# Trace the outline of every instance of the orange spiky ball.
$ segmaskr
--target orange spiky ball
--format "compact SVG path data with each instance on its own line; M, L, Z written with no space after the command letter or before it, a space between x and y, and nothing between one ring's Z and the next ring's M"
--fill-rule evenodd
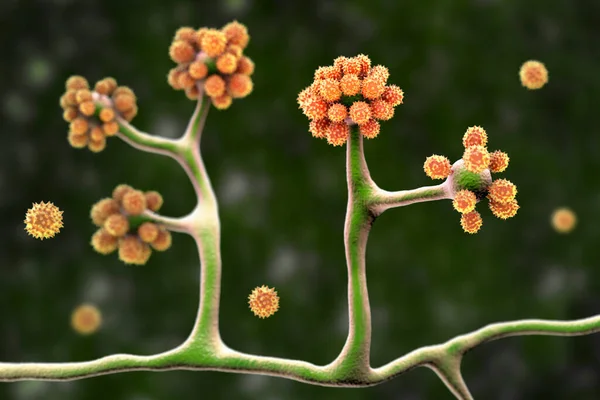
M475 193L468 190L461 190L455 194L453 202L454 209L463 214L469 213L474 210L477 200Z
M554 229L559 233L563 234L570 233L575 227L577 223L577 217L575 213L569 208L565 207L561 207L552 212L551 219L551 223Z
M514 217L518 211L519 207L517 200L513 198L513 200L504 203L492 201L489 202L490 209L495 216L501 219L506 219Z
M370 119L370 120L363 124L359 126L359 131L365 138L370 139L377 137L380 131L380 123L374 119Z
M157 212L161 207L163 203L163 198L161 194L159 192L155 191L147 191L146 193L145 191L145 196L146 204L148 209L154 212Z
M466 149L471 146L481 146L485 147L487 144L487 140L488 140L486 131L482 127L478 126L469 127L463 137L463 145Z
M89 335L95 333L100 327L102 323L102 316L100 310L95 305L84 303L75 308L71 315L71 326L78 334L85 335Z
M250 39L248 32L247 27L235 20L223 26L222 31L225 35L229 43L235 45L239 46L243 50L247 46Z
M508 166L510 160L508 155L504 152L497 150L490 154L490 162L489 166L490 172L495 173L499 173L505 171Z
M312 136L316 138L326 138L328 128L330 123L329 120L323 119L319 120L314 120L310 121L309 126L309 132L311 132Z
M480 214L476 211L472 211L461 215L461 225L463 229L466 233L472 234L477 233L480 229L482 225L482 219Z
M170 232L165 228L161 226L159 229L157 237L150 243L153 249L157 251L165 251L171 247L172 243L172 237Z
M115 237L122 237L128 232L130 227L129 220L126 216L120 213L116 213L109 216L103 224L103 228L111 235Z
M535 60L529 60L524 63L521 67L519 71L519 75L521 82L522 86L523 86L530 90L536 90L541 88L547 84L548 80L548 71L543 63Z
M60 230L63 226L63 212L51 202L44 203L43 201L39 203L33 203L33 206L27 210L25 220L25 229L32 237L43 240L54 237Z
M326 135L328 143L334 146L341 146L346 143L349 135L349 126L345 123L330 123L326 131Z
M121 205L126 213L130 215L139 215L143 213L147 207L146 197L143 191L133 189L128 191L124 194L122 198Z
M433 179L443 179L447 178L450 174L451 170L451 166L450 161L447 157L439 155L432 155L427 158L424 164L424 170L427 176Z
M487 150L484 146L478 145L474 145L466 148L462 158L465 164L465 168L469 171L475 173L480 173L489 167L490 160L490 156Z
M138 235L143 242L147 243L151 243L157 239L159 232L159 228L155 223L151 222L144 222L139 226L137 231Z
M135 235L128 235L119 240L118 251L119 259L126 264L138 265L142 265L146 263L151 255L151 251L148 245Z
M515 197L517 193L517 189L515 185L511 182L505 179L498 179L493 181L491 185L488 190L489 190L488 198L492 201L500 203L506 203L512 201Z
M263 285L263 286L255 288L249 296L249 306L254 315L260 318L266 318L272 316L279 308L279 298L276 291L272 288Z
M94 233L91 240L91 244L95 251L103 255L109 254L115 251L118 247L118 238L112 235L105 229L101 228Z

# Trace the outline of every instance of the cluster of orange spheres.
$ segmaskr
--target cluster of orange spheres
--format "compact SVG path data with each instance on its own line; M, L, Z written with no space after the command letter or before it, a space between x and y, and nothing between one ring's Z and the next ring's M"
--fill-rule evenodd
M358 124L360 133L365 137L371 139L376 137L380 132L380 120L388 120L393 117L395 107L403 102L404 93L397 85L387 85L389 74L388 69L381 65L371 66L371 61L368 56L361 54L354 57L347 57L341 56L335 59L333 65L321 67L316 70L313 83L299 93L297 100L299 105L303 112L310 120L309 129L313 137L326 139L329 144L336 146L344 145L349 137L350 125Z
M242 53L247 46L250 38L246 26L234 20L226 25L222 29L202 28L196 30L190 27L183 27L177 30L169 50L170 58L179 65L171 69L168 75L168 82L175 90L184 90L189 99L197 99L201 92L210 97L214 106L219 109L226 109L231 105L234 98L243 98L250 94L253 88L253 83L250 77L254 71L254 62Z
M71 146L75 148L82 148L87 147L92 152L101 152L106 146L106 138L117 134L120 128L115 118L119 115L129 122L137 113L136 96L130 88L125 86L118 86L114 78L108 77L96 82L94 90L91 90L88 81L83 77L75 75L68 78L66 82L66 92L60 97L60 104L63 109L63 117L70 125L68 140Z
M505 171L508 166L509 158L507 154L499 150L489 153L486 147L488 138L486 132L481 126L474 126L468 128L463 137L463 145L465 149L461 162L452 167L448 158L438 155L433 155L427 158L424 164L425 173L432 179L445 179L452 175L455 184L458 189L454 195L453 205L456 210L461 213L461 226L466 233L477 233L483 224L481 216L475 209L476 203L487 195L492 213L497 217L503 219L511 218L517 213L519 206L516 199L517 189L513 183L505 179L486 179L486 173L499 173Z
M43 201L39 203L33 203L33 206L26 211L25 226L25 230L33 237L41 240L54 237L60 230L63 226L63 220L62 216L63 212L51 202L44 203Z
M92 235L91 244L95 251L102 254L109 254L118 249L119 259L127 264L143 265L148 261L153 249L159 251L166 251L171 245L172 239L169 231L163 226L145 219L142 215L146 210L158 211L162 205L163 201L162 196L156 191L143 192L135 189L128 185L122 184L113 189L112 197L102 199L93 205L91 211L92 222L100 228Z
M254 315L260 318L266 318L272 316L279 308L279 298L274 288L270 288L264 285L254 289L249 296L249 306Z

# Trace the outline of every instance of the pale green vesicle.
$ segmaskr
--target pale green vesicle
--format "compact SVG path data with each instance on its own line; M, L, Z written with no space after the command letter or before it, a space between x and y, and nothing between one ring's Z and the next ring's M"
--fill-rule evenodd
M452 185L453 193L455 193L461 190L468 190L474 193L479 201L486 197L488 193L488 189L492 182L492 178L489 169L487 169L480 173L476 173L466 170L463 160L458 160L452 167L452 174L448 179L450 184Z

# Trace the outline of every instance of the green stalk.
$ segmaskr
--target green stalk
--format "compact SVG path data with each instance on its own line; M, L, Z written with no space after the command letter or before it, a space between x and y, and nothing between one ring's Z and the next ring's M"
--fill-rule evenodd
M368 207L370 198L374 185L371 179L367 165L364 158L362 135L358 132L358 126L352 126L347 146L347 160L346 169L348 193L348 201L344 231L344 240L348 274L348 290L349 332L346 342L339 356L333 363L336 367L336 374L339 378L344 380L365 381L370 373L371 317L367 286L365 260L367 240L374 218Z
M198 248L201 267L200 280L200 302L197 316L191 333L187 341L189 345L200 348L208 352L216 352L222 345L219 330L219 307L221 280L220 225L218 203L210 180L201 156L200 145L204 124L211 105L210 98L201 95L187 129L181 140L183 148L181 155L183 159L181 163L185 168L195 188L197 196L197 204L190 216L191 225L189 233L194 239Z

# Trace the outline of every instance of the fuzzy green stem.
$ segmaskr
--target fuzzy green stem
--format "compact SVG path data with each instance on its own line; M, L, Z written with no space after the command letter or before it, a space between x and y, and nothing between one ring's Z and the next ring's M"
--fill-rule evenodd
M177 158L179 152L181 148L179 141L163 137L150 135L144 132L141 132L120 116L115 119L119 126L119 131L116 135L133 147L146 152L166 155L172 158Z
M195 187L198 200L197 206L189 217L192 222L191 233L198 247L201 267L200 282L200 303L196 320L188 341L211 349L215 349L222 345L219 330L219 308L221 281L220 224L218 205L216 197L200 153L200 142L205 121L211 105L210 99L205 96L201 96L198 101L197 106L186 131L182 139L184 148L182 154L186 170Z
M382 383L419 366L423 366L443 372L439 366L441 362L452 360L479 344L510 336L529 335L574 336L592 334L600 331L600 314L591 318L569 321L537 320L524 320L498 323L489 325L471 333L459 336L443 344L419 348L379 368L372 369L369 376L364 376L357 380L339 377L339 364L335 362L322 367L301 361L250 355L234 351L222 345L217 352L207 351L190 343L185 344L168 352L152 356L114 355L92 361L72 363L0 363L0 381L39 380L73 380L106 374L138 370L205 370L277 376L322 386L343 386L366 387Z
M184 217L175 219L148 212L145 213L157 222L165 224L172 230L189 233L194 239L198 247L201 267L200 280L200 304L198 314L188 341L200 342L213 349L218 347L221 342L218 325L221 270L220 239L220 225L217 200L200 153L200 142L204 125L211 105L210 98L201 93L185 132L181 138L176 141L152 136L139 131L122 118L117 118L120 128L120 137L134 147L147 152L165 154L177 160L190 179L197 197L197 205L191 213Z
M216 205L216 199L202 161L200 154L200 142L205 123L211 104L210 98L207 96L200 95L193 113L184 134L179 140L181 150L180 151L177 159L185 171L193 185L197 198L197 209L202 201L212 202Z
M470 398L457 396L453 388L459 387L460 381L456 378L460 371L455 363L455 369L449 368L455 358L461 357L468 351L480 344L510 336L538 335L553 336L578 336L592 334L600 331L600 315L589 318L569 321L537 320L533 319L496 323L488 325L476 331L455 337L445 343L432 346L423 347L413 351L381 367L372 370L376 380L386 376L385 380L391 379L409 370L419 366L425 366L434 370L449 388L459 399Z
M364 157L363 140L356 126L352 126L347 146L347 160L346 169L348 193L348 202L344 230L344 241L348 275L349 333L343 349L334 363L338 368L336 373L341 377L358 381L365 381L370 373L371 319L371 315L368 295L365 260L367 240L374 218L367 206L374 186Z
M219 310L221 274L220 233L220 225L218 219L211 217L216 208L208 208L204 204L198 212L205 214L198 219L198 223L194 224L192 235L197 245L201 262L200 285L200 299L198 313L188 341L199 345L203 352L207 348L216 349L222 344L219 331Z
M198 144L200 142L203 130L211 103L210 97L204 95L203 87L200 84L199 89L199 95L195 110L189 122L185 132L182 138L183 141L188 142L192 142Z
M450 199L451 195L448 184L446 182L439 185L422 187L416 189L390 192L377 188L370 200L370 207L373 213L377 216L381 214L386 210L392 208L404 206L415 203L446 199Z
M239 373L280 377L311 384L322 386L354 386L351 382L340 380L335 378L333 372L334 367L331 364L326 366L318 366L304 361L287 359L282 358L253 355L233 350L223 344L219 350L218 357L210 370L233 373ZM188 369L197 369L192 364ZM194 352L196 353L202 349L198 348Z
M203 204L208 204L209 210L205 210L218 219L218 210L216 197L202 159L200 151L200 143L205 122L211 105L210 98L205 96L199 98L196 107L185 132L181 139L180 163L184 166L187 174L194 186L198 202L196 210Z
M146 210L141 216L142 218L141 222L150 221L163 225L167 229L174 232L186 233L190 233L191 228L193 219L193 215L189 214L183 217L175 218L164 216L148 210Z
M96 376L129 371L138 371L167 370L177 368L168 362L170 352L149 356L141 356L125 354L118 354L112 355L91 361L81 362L55 363L0 363L0 381L14 381L33 380L60 381L81 379Z
M462 376L461 369L461 365L462 357L452 357L448 354L445 358L434 364L429 364L425 365L436 373L440 379L455 396L459 400L474 400Z
M592 334L600 331L600 315L592 317L570 321L528 319L490 324L474 332L456 337L447 342L447 346L452 353L459 354L464 354L468 351L481 344L506 337L532 335L555 336L578 336Z

